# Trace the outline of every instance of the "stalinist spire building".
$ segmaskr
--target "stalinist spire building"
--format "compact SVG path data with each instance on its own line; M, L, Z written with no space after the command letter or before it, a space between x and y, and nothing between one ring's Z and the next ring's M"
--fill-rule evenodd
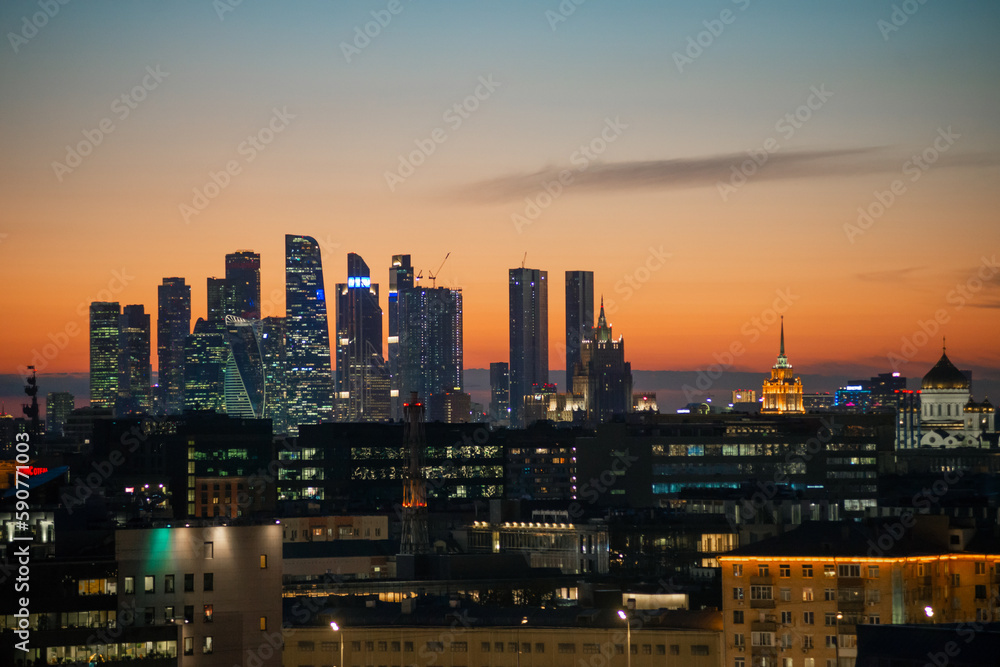
M802 395L803 391L800 377L793 376L793 369L785 354L783 320L782 316L781 325L780 352L776 363L772 368L770 379L764 381L762 390L763 402L761 410L762 414L804 414Z

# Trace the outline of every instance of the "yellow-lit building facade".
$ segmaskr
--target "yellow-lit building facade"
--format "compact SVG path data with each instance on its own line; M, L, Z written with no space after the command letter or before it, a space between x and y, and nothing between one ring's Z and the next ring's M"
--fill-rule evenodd
M724 651L726 667L853 667L857 653L857 626L862 624L990 622L999 620L996 602L1000 592L1000 555L958 553L907 557L808 557L720 556L723 590Z
M801 379L793 375L793 367L788 362L785 352L783 322L782 318L779 356L776 363L772 368L771 377L763 382L761 414L804 414L803 401L802 395L803 391Z

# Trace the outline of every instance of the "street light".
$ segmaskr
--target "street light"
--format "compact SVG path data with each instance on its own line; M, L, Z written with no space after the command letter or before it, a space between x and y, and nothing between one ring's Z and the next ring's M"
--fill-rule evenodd
M338 667L344 667L344 634L341 630L340 626L334 621L331 621L330 624L331 629L336 632L340 632L339 640L340 656L340 662Z
M626 622L627 634L626 657L627 655L627 667L631 667L631 651L630 628L630 620L626 611L624 610L618 610L618 617Z

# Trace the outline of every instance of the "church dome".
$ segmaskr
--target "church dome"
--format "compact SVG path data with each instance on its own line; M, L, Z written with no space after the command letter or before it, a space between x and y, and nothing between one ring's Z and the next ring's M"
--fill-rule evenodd
M942 353L942 357L926 375L922 378L921 388L925 390L930 389L960 389L967 390L971 387L968 379L948 358L945 353Z

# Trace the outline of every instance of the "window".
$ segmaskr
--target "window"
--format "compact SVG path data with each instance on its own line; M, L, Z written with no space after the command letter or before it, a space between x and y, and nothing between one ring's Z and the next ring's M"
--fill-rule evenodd
M790 633L784 633L781 637L779 644L780 648L786 649L791 648L792 644L792 638Z
M873 625L880 625L880 616L877 614L873 614L868 616L868 624Z
M259 619L259 630L262 631L266 631L267 629L267 617L265 616L260 616Z
M134 577L126 576L124 580L124 594L129 595L135 595L135 582Z
M742 633L734 633L734 646L741 647L745 646L745 635Z
M641 653L644 655L652 655L652 645L650 644L643 644L641 648Z
M193 655L194 651L193 650L193 637L184 637L184 655L188 656Z
M320 650L326 652L334 652L339 650L339 642L321 642Z
M837 601L836 589L832 588L824 588L824 601Z
M831 564L826 564L828 565L824 565L824 577L832 577L836 576L836 570L835 566Z
M738 577L743 577L743 564L733 564L733 576Z
M975 599L986 599L987 595L987 587L984 585L975 585Z
M782 611L780 616L782 624L792 624L792 611Z
M392 653L393 652L400 652L401 648L401 644L400 641L392 641L390 644ZM488 647L486 650L488 651Z
M412 641L405 641L404 644L404 652L413 652L414 650L414 645Z
M975 575L982 575L986 573L986 562L975 562Z
M184 576L184 592L194 592L194 573L186 573Z
M838 566L838 575L842 577L860 577L860 564L842 564Z
M675 644L671 644L669 650L669 655L673 655L676 656L680 655L680 645Z
M576 652L576 648L575 643L558 643L557 649L559 653L565 654L574 653Z
M194 609L194 605L185 605L184 608L184 619L185 623L193 623Z
M426 650L429 652L444 652L444 643L439 641L427 641L426 644Z
M518 649L518 644L515 642L508 642L508 651L510 652L517 653Z
M951 576L951 580L952 586L956 587L960 586L960 574L954 572Z
M155 624L155 607L146 607L144 613L144 617L145 625L149 626Z
M531 653L531 644L528 642L525 642L521 643L521 653Z
M764 585L755 585L751 587L751 600L773 600L772 586Z
M600 654L600 645L597 643L584 643L582 646L582 653L587 654Z
M164 622L169 623L173 621L174 614L175 610L174 606L164 606Z
M753 646L774 646L774 633L770 632L758 632L756 631L751 633L751 641Z
M802 635L802 647L805 649L810 649L814 648L813 639L813 635Z
M164 593L169 593L171 594L175 592L175 575L171 574L164 576Z
M203 618L204 622L213 622L213 605L209 604L203 605Z
M741 587L733 587L733 599L738 600L744 600L744 589Z
M804 611L803 614L803 624L810 625L814 624L814 612L810 611Z
M780 564L779 567L779 578L790 578L791 574L791 566L788 564Z
M791 588L781 588L779 592L780 592L780 599L783 601L791 601Z
M813 588L803 588L802 597L803 601L808 602L813 601L814 597L813 596Z
M880 590L876 589L870 589L866 591L866 599L868 603L872 605L876 604L880 602Z
M802 576L806 578L811 578L813 575L813 568L812 564L802 564Z
M815 659L813 658L805 658L803 663L803 667L815 667Z
M260 569L266 569L267 567L267 558L266 554L261 554L260 557Z
M832 635L826 635L825 640L825 644L826 648L836 648L837 645L836 640L836 636Z
M503 642L496 642L494 646L494 651L498 653L500 653L504 652L504 646Z
M837 626L837 612L825 612L825 626Z
M468 646L467 642L450 642L450 648L451 652L468 652ZM380 650L385 651L386 649L385 642L380 642Z
M710 653L708 645L691 645L691 655L704 656L708 656Z
M733 624L744 624L744 610L734 610L733 615Z
M491 646L490 642L481 642L481 647L480 652L485 653L491 652L490 651Z
M620 644L615 644L614 647L614 651L615 655L624 655L624 645Z
M144 592L148 594L155 593L155 576L151 575L144 576Z
M544 653L545 651L545 644L540 642L536 642L535 645L535 653Z
M666 645L664 644L657 644L656 647L656 654L659 655L666 655Z
M746 665L745 658L741 657L736 657L734 663L734 667L745 667Z
M766 564L758 564L758 576L764 577L765 576L769 576L769 566Z
M203 590L207 592L214 590L214 573L204 573L203 580Z
M203 645L202 650L203 654L212 654L214 651L214 642L212 636L205 636L203 640Z
M879 578L879 565L868 565L868 578L876 579Z
M214 559L214 542L203 542L203 551L205 559Z

